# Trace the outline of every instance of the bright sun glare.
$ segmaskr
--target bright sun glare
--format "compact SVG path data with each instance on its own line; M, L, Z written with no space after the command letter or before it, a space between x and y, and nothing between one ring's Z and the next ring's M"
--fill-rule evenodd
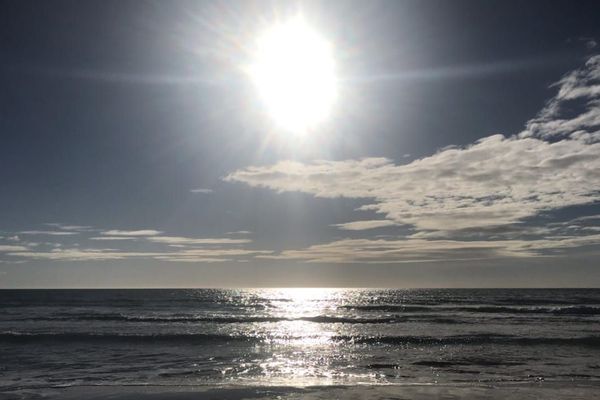
M336 97L336 89L335 66L331 46L301 18L297 17L285 23L276 25L258 37L253 61L249 69L250 75L269 113L279 127L293 134L305 134L318 123L326 118Z

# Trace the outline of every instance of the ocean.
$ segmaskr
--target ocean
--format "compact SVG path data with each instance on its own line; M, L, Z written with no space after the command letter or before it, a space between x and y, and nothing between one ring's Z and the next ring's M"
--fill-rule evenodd
M354 289L259 289L237 290L201 289L134 290L0 290L0 392L5 394L77 386L122 386L145 385L168 386L203 385L305 386L350 385L497 385L515 383L563 382L588 384L600 381L600 289L435 289L393 290Z

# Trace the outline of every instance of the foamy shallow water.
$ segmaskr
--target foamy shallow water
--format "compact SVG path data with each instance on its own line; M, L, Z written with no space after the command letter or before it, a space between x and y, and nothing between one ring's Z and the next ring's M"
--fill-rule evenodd
M433 385L478 387L482 385L571 383L575 385L595 385L600 379L600 290L347 290L337 289L207 290L154 290L0 291L0 385L5 393L84 385L102 386L113 385L229 385L278 386L350 385L384 386L393 385Z

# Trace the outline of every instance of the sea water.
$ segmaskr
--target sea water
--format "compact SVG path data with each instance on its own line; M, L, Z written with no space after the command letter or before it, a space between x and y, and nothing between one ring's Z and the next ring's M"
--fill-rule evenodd
M288 385L481 384L520 382L571 381L575 383L591 383L600 379L600 289L560 289L452 289L388 290L356 289L251 289L245 290L181 289L141 290L0 290L0 387L5 391L81 385Z

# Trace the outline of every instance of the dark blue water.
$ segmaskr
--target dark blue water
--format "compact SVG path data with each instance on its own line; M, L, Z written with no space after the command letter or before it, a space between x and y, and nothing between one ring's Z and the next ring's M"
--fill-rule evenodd
M414 290L263 289L257 290L28 290L0 291L0 386L6 390L76 385L118 385L151 384L163 385L210 384L313 385L345 384L466 383L565 381L587 382L600 380L600 290Z

